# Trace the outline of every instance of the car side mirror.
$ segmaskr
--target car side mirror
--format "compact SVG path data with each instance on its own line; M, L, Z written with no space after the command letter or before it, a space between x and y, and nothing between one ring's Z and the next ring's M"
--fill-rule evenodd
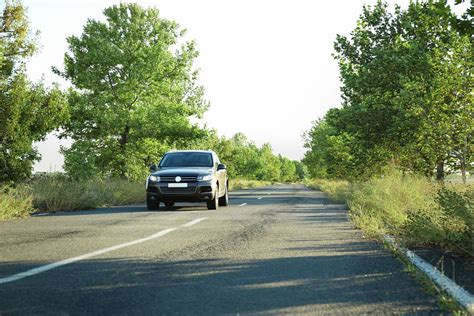
M217 168L217 171L222 170L226 170L226 165L224 164L219 164Z
M157 167L156 164L151 164L149 168L150 172L154 172L157 171Z

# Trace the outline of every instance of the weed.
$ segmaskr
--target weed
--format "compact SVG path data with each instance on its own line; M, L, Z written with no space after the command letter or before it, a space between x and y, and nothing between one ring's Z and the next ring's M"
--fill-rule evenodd
M30 213L34 211L33 207L32 198L29 194L20 188L14 188L7 186L0 186L0 221L8 220L16 218L20 218L27 217Z

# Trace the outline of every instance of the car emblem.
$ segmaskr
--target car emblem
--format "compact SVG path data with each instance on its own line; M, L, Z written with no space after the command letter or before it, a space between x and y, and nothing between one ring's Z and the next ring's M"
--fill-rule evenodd
M181 181L181 177L179 176L178 175L175 179L176 182L180 182Z

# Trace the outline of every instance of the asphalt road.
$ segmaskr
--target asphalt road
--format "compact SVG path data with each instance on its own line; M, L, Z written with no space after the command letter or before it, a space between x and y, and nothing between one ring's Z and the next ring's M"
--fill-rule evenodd
M20 220L0 223L0 314L183 314L358 314L439 313L435 298L427 295L415 281L403 271L403 265L379 244L363 238L362 233L348 221L347 212L341 205L333 205L319 192L309 190L299 185L281 185L265 188L239 191L231 194L231 205L216 211L208 211L203 204L178 206L172 210L151 212L141 205L75 212L66 212ZM30 276L14 280L10 277L35 268ZM45 266L70 258L75 258L66 264Z

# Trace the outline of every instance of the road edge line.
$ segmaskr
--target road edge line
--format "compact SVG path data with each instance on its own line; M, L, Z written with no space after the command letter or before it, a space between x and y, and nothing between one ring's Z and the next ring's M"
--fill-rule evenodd
M154 239L161 237L178 229L176 226L175 228L171 228L165 229L149 236L113 246L101 249L81 255L44 265L12 275L0 278L0 285L20 280L24 278L42 273L62 266L100 255L106 253ZM179 227L188 227L196 224L202 221L207 219L207 217L196 219L182 225Z
M474 295L467 291L452 280L443 274L435 267L420 257L410 250L399 245L391 235L384 235L383 238L386 242L399 251L414 265L421 271L431 280L452 296L459 304L465 308L470 314L474 315Z

